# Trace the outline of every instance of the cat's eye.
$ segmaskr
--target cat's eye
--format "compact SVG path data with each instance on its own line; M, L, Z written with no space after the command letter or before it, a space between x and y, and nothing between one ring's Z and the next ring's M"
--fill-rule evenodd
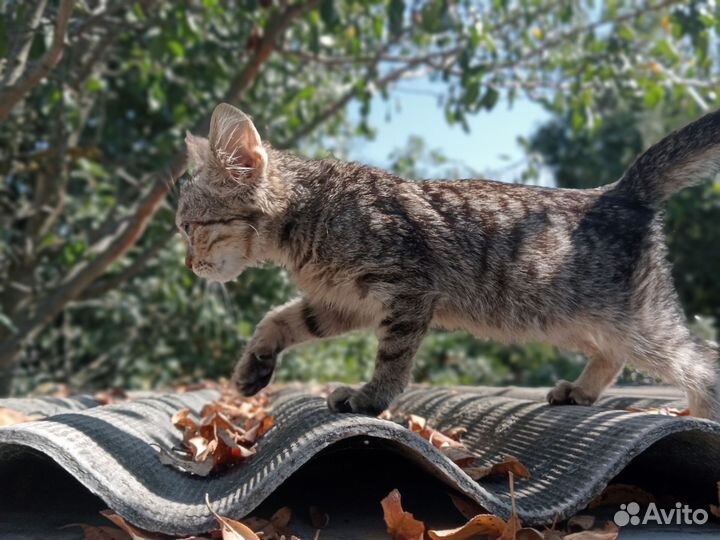
M181 225L182 229L187 236L190 236L190 223L188 222L183 222Z

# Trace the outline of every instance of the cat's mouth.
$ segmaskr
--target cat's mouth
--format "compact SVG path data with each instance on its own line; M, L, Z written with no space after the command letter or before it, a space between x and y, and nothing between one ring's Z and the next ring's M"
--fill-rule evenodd
M239 276L245 267L236 268L232 268L233 264L229 264L227 260L223 259L218 263L202 260L193 263L192 271L199 277L211 281L223 283L233 280Z

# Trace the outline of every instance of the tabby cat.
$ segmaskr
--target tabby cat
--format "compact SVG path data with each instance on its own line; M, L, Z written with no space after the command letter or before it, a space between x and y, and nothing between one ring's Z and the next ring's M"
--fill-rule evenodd
M269 312L259 324L234 372L233 382L243 395L253 395L269 383L281 352L303 342L331 337L360 328L374 328L380 341L373 378L361 388L339 387L327 398L332 411L379 414L410 382L414 356L429 328L464 329L475 335L505 341L545 340L560 347L585 353L589 361L576 382L560 380L547 397L551 404L592 404L615 379L626 363L686 390L692 414L720 420L717 346L694 337L688 329L672 280L663 233L662 204L677 190L720 172L720 112L709 114L661 140L640 156L617 182L593 190L554 189L481 180L447 181L409 181L373 167L331 159L307 160L264 144L251 120L237 108L221 103L212 115L208 139L186 135L191 175L181 188L176 223L188 246L186 264L200 277L219 282L233 280L247 267L269 262L285 267L304 295Z

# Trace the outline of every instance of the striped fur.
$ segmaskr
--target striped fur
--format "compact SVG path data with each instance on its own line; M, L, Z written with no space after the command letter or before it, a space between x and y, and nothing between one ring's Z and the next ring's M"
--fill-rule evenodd
M222 106L223 121L211 124L210 145L195 136L187 139L195 177L182 188L176 222L188 242L191 267L199 276L218 281L234 279L245 267L267 261L286 267L304 296L272 311L259 324L236 369L234 380L242 394L253 394L268 383L280 352L305 341L329 338L357 328L374 328L380 340L373 379L360 389L340 388L327 400L333 410L378 414L409 383L415 352L431 327L468 330L476 335L511 342L542 339L564 348L584 352L590 360L577 382L560 381L548 397L551 403L592 404L627 363L687 390L694 414L720 419L716 349L690 335L672 283L658 205L696 173L717 172L720 120L717 112L670 136L641 156L620 182L591 190L550 189L482 180L408 181L372 167L332 160L309 161L262 144L250 120L238 110ZM229 168L212 148L219 147L245 168ZM674 165L667 152L682 162ZM685 150L672 154L679 144Z

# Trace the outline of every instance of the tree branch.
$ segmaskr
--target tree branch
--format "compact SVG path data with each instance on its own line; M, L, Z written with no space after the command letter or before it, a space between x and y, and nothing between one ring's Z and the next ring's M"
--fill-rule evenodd
M358 84L353 84L348 90L311 120L303 125L303 127L286 140L276 145L279 149L285 149L293 147L298 141L311 133L325 122L340 112L352 99L358 95ZM373 83L374 88L381 90L405 76L420 66L428 63L428 57L424 55L415 57L402 66L390 71ZM457 47L436 53L435 59L439 59L441 63L447 63L461 52L462 48ZM370 74L382 60L384 51L380 50L376 56L375 63L370 65L368 69L368 75L362 80L367 81Z
M53 40L50 47L38 63L32 70L26 73L15 83L5 87L0 93L0 122L5 121L16 104L42 80L48 75L61 59L65 44L65 38L71 13L74 5L74 0L61 0L55 25Z
M12 85L25 72L27 60L37 28L40 23L47 4L47 0L36 0L34 7L25 6L31 11L26 21L20 20L20 15L10 24L9 19L7 27L13 36L11 49L7 61L14 62L14 65L8 65L7 70L3 79L3 85Z
M156 240L140 253L135 256L135 260L128 266L122 270L114 274L109 275L102 279L98 279L82 292L79 299L83 301L97 298L129 281L142 272L148 262L154 258L168 243L176 234L176 230L172 229L166 234L160 235Z
M299 0L298 2L290 6L278 16L270 20L263 37L254 55L232 82L228 94L228 101L236 101L239 97L251 84L255 79L261 67L267 60L275 48L278 37L282 36L293 21L313 9L319 4L319 0Z

